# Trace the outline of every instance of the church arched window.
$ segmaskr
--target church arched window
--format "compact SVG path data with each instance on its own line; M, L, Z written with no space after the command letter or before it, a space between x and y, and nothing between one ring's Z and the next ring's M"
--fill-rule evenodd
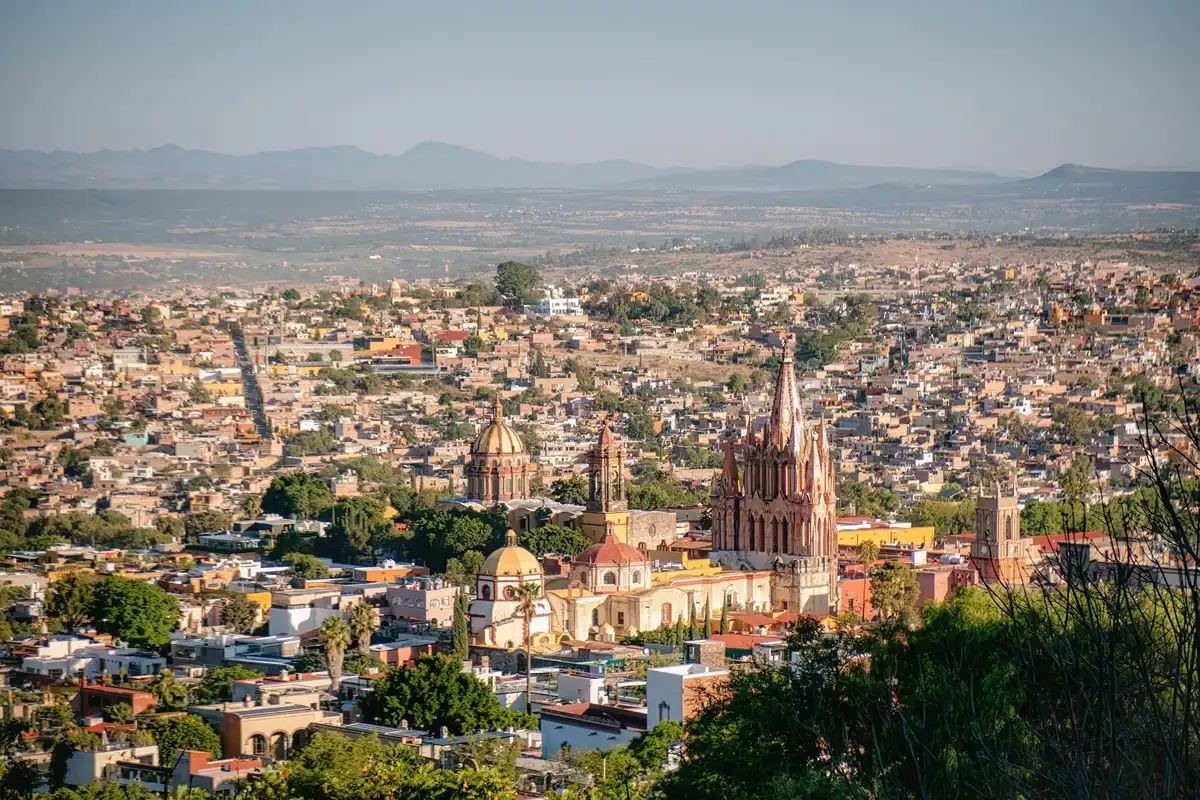
M672 613L672 607L670 603L664 603L661 607L661 626L666 626L672 624L674 619Z
M492 590L490 585L484 584L480 590L480 594L483 600L492 600Z
M617 578L616 573L611 571L604 573L602 581L606 585L617 585Z
M634 570L631 575L631 579L632 583L636 585L636 584L640 583L640 571Z
M591 616L592 621L591 623L594 628L599 626L599 609L593 609Z

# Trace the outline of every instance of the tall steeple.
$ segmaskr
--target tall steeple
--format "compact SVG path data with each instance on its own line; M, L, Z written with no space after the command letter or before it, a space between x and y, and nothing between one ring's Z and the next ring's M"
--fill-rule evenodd
M721 476L723 490L731 496L739 494L741 490L741 483L734 453L732 440L726 440L724 450L724 456Z
M785 342L769 423L769 440L765 443L782 450L788 446L794 430L802 430L802 415L794 368L794 360L790 345Z

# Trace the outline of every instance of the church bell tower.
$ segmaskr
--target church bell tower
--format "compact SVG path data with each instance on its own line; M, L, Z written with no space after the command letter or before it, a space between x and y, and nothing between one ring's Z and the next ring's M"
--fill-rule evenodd
M600 542L606 533L612 534L620 543L628 543L630 515L625 495L624 460L623 446L615 439L609 420L605 420L596 445L588 453L589 475L589 497L581 522L582 531L594 542Z

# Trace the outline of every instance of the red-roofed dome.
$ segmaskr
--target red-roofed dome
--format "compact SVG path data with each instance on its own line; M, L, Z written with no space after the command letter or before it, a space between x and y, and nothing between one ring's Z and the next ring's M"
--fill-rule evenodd
M585 549L578 557L575 563L581 565L597 566L602 565L639 565L649 563L646 555L634 547L619 541L614 534L609 533L604 535L601 541Z

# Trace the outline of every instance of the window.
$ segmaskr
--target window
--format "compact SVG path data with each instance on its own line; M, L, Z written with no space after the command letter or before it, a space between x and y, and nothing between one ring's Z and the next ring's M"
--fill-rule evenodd
M617 622L618 626L625 626L625 612L617 612Z
M492 591L490 585L484 584L481 588L480 593L481 597L485 600L492 600Z
M661 626L666 626L672 624L674 620L672 613L672 606L668 603L664 603L661 607Z
M250 738L250 744L249 749L252 755L259 756L265 756L267 753L267 741L265 737L261 735L255 735Z
M658 710L658 721L667 721L671 720L670 705L665 701L659 703Z
M616 585L617 581L616 573L609 571L611 572L606 572L603 576L603 583L606 585Z
M634 571L631 575L631 580L634 585L640 583L640 571Z
M598 609L593 609L591 616L592 622L592 627L599 627L599 613Z
M516 589L512 586L507 586L504 591L504 597L508 600L516 600Z

